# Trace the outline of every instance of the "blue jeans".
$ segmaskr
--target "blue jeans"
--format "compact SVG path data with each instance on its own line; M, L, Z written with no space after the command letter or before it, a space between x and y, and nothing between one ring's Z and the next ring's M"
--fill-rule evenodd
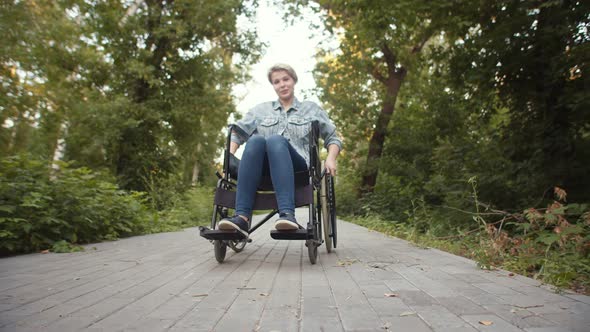
M236 199L236 214L244 216L251 219L252 211L257 188L263 175L270 174L275 192L279 213L294 213L295 207L295 192L294 173L308 169L304 158L298 154L285 137L276 134L265 139L262 135L253 135L247 142L238 170L238 181Z

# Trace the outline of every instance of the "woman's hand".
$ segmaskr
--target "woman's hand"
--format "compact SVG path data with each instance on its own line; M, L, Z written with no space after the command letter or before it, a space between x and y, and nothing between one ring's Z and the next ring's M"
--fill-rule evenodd
M336 171L337 165L336 158L339 154L340 150L338 146L334 144L330 144L328 147L328 155L324 164L325 169L326 167L326 172L331 175L334 176L336 175Z
M333 176L337 175L336 174L337 163L335 158L332 158L328 157L325 162L324 164L327 174L329 174Z
M231 143L230 141L230 153L234 155L235 155L236 152L239 147L240 146L236 143L232 141Z

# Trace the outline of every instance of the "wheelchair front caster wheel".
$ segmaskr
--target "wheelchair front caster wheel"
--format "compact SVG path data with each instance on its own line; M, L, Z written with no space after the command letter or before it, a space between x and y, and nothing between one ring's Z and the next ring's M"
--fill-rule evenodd
M221 264L224 260L226 253L227 247L225 243L221 240L214 240L214 251L216 260Z
M235 252L238 253L242 251L243 251L247 241L245 240L230 240L228 243L229 247Z
M306 243L308 250L309 257L311 264L316 264L317 260L318 251L317 246L315 242L310 240L307 240Z

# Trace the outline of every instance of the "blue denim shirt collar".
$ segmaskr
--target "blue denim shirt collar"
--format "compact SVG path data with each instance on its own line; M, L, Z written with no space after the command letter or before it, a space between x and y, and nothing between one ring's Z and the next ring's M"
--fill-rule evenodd
M293 103L293 104L290 108L296 110L294 111L299 111L301 108L301 103L295 96ZM276 110L280 110L282 107L280 100L277 100L272 102L272 107L276 112Z

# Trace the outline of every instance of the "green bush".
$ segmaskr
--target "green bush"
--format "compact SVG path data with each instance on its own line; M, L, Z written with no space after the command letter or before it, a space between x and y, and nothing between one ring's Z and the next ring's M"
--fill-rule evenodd
M3 159L0 164L0 253L4 254L36 251L52 247L56 242L64 240L70 243L86 243L104 240L111 240L123 236L145 233L152 227L151 221L152 215L144 203L144 195L140 193L129 193L119 189L111 182L107 181L106 175L83 168L72 168L66 163L60 163L59 171L51 170L47 161L33 159L27 156L14 156Z
M211 221L213 202L213 187L207 188L200 186L196 186L180 194L178 194L172 199L170 207L159 214L159 218L151 231L153 232L170 231L188 227L192 227L202 225L208 225Z
M338 214L347 215L353 215L358 214L362 207L362 203L357 196L356 188L359 186L360 180L358 172L348 167L342 167L338 168L338 174L335 178L336 201Z

